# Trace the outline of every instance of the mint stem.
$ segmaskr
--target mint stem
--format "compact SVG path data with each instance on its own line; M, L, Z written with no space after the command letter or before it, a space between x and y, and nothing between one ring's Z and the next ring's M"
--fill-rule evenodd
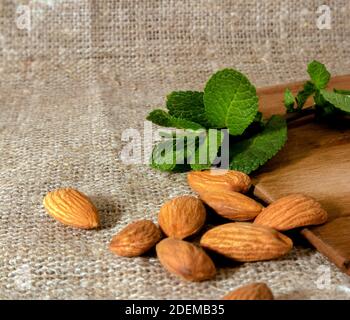
M317 114L316 113L316 111L315 106L310 106L310 107L300 110L302 111L292 113L288 113L282 116L286 119L287 123L290 123L308 116ZM350 114L345 114L341 115L342 120L343 119L350 120Z
M315 110L314 106L300 110L302 111L292 113L288 113L284 115L285 118L288 124L289 123L295 121L308 116L311 115L315 114Z

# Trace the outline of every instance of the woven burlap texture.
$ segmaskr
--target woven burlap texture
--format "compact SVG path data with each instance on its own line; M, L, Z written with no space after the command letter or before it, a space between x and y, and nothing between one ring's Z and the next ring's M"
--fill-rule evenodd
M142 132L145 117L152 107L164 105L164 97L168 92L178 89L202 90L206 80L213 71L223 67L233 67L245 72L256 85L262 86L304 79L306 62L319 58L335 74L350 73L349 0L327 1L332 13L331 29L317 29L317 8L325 1L191 0L148 0L34 1L0 0L0 151L0 298L7 299L71 299L217 299L232 289L247 282L266 281L278 299L350 298L349 279L312 248L297 247L287 256L276 261L252 263L220 268L216 279L201 283L186 283L165 272L153 254L133 259L115 257L107 250L111 236L135 219L147 218L157 221L157 212L164 201L174 196L190 193L184 174L168 174L152 170L146 165L126 165L118 159L124 144L121 140L123 130L134 127ZM81 231L63 226L48 216L41 203L46 191L65 186L74 187L89 195L100 210L103 228L96 231ZM30 8L32 30L20 29L18 18L24 8Z

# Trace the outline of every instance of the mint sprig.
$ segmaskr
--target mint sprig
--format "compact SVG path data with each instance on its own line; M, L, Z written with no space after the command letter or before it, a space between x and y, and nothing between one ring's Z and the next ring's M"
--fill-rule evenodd
M284 96L284 104L286 108L288 113L291 113L295 111L294 107L295 103L295 98L290 90L290 89L287 88L285 91Z
M224 69L214 74L207 83L204 90L204 102L206 114L209 121L213 127L222 128L228 128L231 135L241 135L244 131L253 121L258 111L258 99L255 88L250 82L246 76L236 70L230 69Z
M331 76L329 72L323 64L315 60L308 64L307 71L310 76L311 80L315 87L319 90L324 89L327 85L329 81Z
M334 89L333 91L337 93L350 96L350 90L338 89Z
M189 129L196 130L204 128L199 124L182 118L177 118L160 109L155 109L148 115L146 119L160 126L167 127L172 127L180 129Z
M287 140L287 127L286 120L282 117L274 114L268 121L263 131L256 135L236 143L231 146L231 151L234 155L230 165L231 169L249 173L257 169L269 160L282 149Z
M203 92L191 91L177 91L170 93L167 97L166 106L169 111L169 115L186 120L197 123L205 127L210 127L210 124L206 116L204 104L203 99Z
M303 88L295 95L287 88L284 95L284 103L288 116L274 115L266 121L258 108L258 97L254 86L245 75L234 69L224 69L217 72L209 79L204 88L203 92L195 91L178 91L170 93L167 97L166 104L167 111L160 109L153 110L146 118L159 126L185 129L185 133L174 132L166 135L165 139L153 148L151 167L161 170L173 172L191 170L202 170L217 165L221 155L226 151L229 155L229 167L249 174L263 165L283 148L287 140L287 121L292 121L302 116L313 114L324 119L350 114L350 90L338 89L331 91L326 89L331 77L329 72L323 64L317 61L312 61L306 69L311 79L304 83ZM211 136L212 129L227 129L229 136L227 137L218 130L217 135ZM306 102L311 96L314 101L314 105L305 109ZM229 141L229 151L226 146L225 141Z
M320 92L323 98L327 101L334 106L334 107L346 112L350 112L350 96L335 92L333 92L322 89Z
M209 130L203 138L202 141L198 141L198 146L190 159L190 163L191 169L196 170L200 170L209 169L213 164L217 158L218 152L225 137L220 131ZM216 139L216 142L213 141Z
M350 90L345 90L335 89L332 91L326 90L326 89L331 77L330 73L322 63L315 60L308 64L307 71L311 79L305 83L302 90L297 93L296 99L297 107L291 104L290 100L285 100L285 106L288 112L301 112L304 107L306 100L313 95L314 104L313 108L316 115L323 118L331 117L343 112L350 113L350 96L349 98ZM290 90L286 88L285 97L289 95Z
M307 81L304 85L302 90L298 92L297 97L296 95L297 107L296 111L300 111L304 106L308 98L314 94L317 90L315 86L311 81Z

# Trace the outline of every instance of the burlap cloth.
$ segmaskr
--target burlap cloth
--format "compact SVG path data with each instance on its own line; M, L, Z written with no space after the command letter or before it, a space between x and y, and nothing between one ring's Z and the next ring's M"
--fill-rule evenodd
M184 174L167 174L152 170L146 165L125 165L118 158L123 145L121 138L122 130L129 128L143 129L145 116L153 106L163 106L165 93L177 89L201 90L210 73L222 67L234 67L246 73L255 84L262 86L306 78L305 63L314 58L326 63L333 74L350 73L349 13L350 5L348 0L327 1L332 13L331 30L320 30L316 27L317 9L324 1L297 1L207 0L195 1L159 0L141 1L119 0L64 1L56 0L19 1L0 0L0 68L1 72L0 99L0 297L5 299L36 298L171 299L217 299L236 286L253 281L267 281L278 299L350 298L350 281L314 249L298 246L287 256L277 261L253 263L220 268L215 280L199 283L183 282L165 272L153 254L135 259L117 258L106 249L112 235L133 220L143 218L156 220L159 207L166 199L189 192ZM90 195L101 212L103 228L97 231L79 231L61 225L48 216L43 209L42 200L47 191L61 186L72 186ZM32 21L31 31L21 30L16 25L16 10L20 4L30 5Z

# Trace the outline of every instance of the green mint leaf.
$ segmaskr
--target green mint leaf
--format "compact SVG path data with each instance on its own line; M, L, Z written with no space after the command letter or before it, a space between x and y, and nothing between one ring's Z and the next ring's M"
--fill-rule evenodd
M172 139L181 139L188 136L189 134L189 132L185 130L183 130L183 132L175 130L170 132L168 131L159 131L159 135L163 138Z
M171 139L162 141L153 148L151 160L151 167L163 171L185 171L186 165L186 161L187 157L191 157L190 151L195 147L190 147L187 143L186 139Z
M323 97L321 93L319 92L321 91L316 91L315 95L314 96L314 101L316 106L321 107L325 106L325 105L329 104Z
M287 140L287 125L285 119L280 116L274 115L268 121L264 130L260 133L248 139L236 143L230 147L233 157L230 166L231 169L241 171L248 174L257 169L264 164L276 154L284 145Z
M326 68L323 64L315 60L310 63L309 64L307 70L310 77L315 86L318 90L323 89L326 87L330 79L330 74Z
M323 89L323 90L320 91L324 99L330 103L335 107L341 110L346 112L350 112L350 96L334 92L328 91L327 91Z
M317 105L315 106L316 112L316 117L319 118L328 118L336 114L338 110L339 113L340 111L340 110L336 108L331 104L326 101L323 105Z
M163 110L159 109L155 109L157 110L154 110L148 115L146 119L160 126L168 127L172 127L180 129L190 129L194 130L203 129L201 125L191 121L183 119L177 118L168 114L168 113Z
M190 165L193 170L200 170L209 169L215 161L218 155L218 152L220 148L224 138L224 134L220 130L216 130L212 129L206 135L200 139L199 144L195 152L189 161Z
M256 115L253 121L255 122L259 122L259 123L263 120L263 116L262 112L258 111L256 114Z
M288 113L294 112L294 109L295 99L291 91L287 88L285 91L284 96L284 104L286 108Z
M175 140L166 140L159 143L153 148L151 160L151 167L163 171L171 171L175 169L176 165L176 153L174 152L176 148L176 142L173 141ZM178 151L179 155L184 154L184 149L183 147L182 152L182 154L179 149Z
M210 125L206 117L203 99L203 92L189 91L179 91L170 93L167 97L167 101L166 105L170 115L179 118L194 122L199 124L209 129Z
M196 145L198 138L206 135L206 131L204 129L199 131L194 132L188 131L180 132L173 132L171 137L167 132L165 137L171 138L162 141L153 148L151 160L151 167L159 170L166 171L174 171L181 172L186 170L184 169L189 169L188 160L192 158L194 153L196 149Z
M303 90L299 91L296 97L297 104L298 108L296 109L300 110L303 108L307 100L311 95L315 93L316 89L313 83L309 81L307 81L304 85Z
M337 93L345 95L350 95L350 90L338 89L334 89L334 92Z
M228 128L231 135L241 135L254 119L258 109L258 98L255 87L249 82L248 78L238 71L231 69L224 69L214 74L207 83L204 92L204 104L207 117L213 127L220 128Z
M160 131L158 132L161 137L164 138L171 139L175 139L177 134L177 132L175 131Z

